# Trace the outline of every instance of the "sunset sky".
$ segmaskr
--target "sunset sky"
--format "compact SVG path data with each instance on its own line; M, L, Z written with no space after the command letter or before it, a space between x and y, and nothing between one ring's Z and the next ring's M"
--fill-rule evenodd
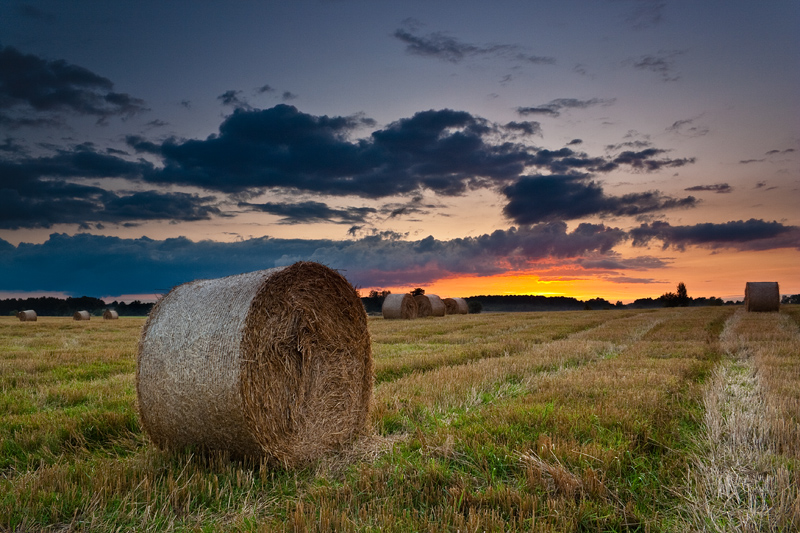
M746 281L779 281L782 294L800 294L800 3L794 0L764 2L667 0L449 1L302 0L279 2L53 0L24 2L0 2L0 298L45 295L151 299L180 283L313 260L339 270L364 293L374 288L402 292L418 287L443 297L488 294L541 294L628 301L662 295L684 281L690 295L742 299Z

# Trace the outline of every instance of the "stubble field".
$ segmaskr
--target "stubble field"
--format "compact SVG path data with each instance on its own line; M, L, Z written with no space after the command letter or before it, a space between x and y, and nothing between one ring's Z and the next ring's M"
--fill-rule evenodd
M135 359L142 318L84 322L45 317L32 324L0 317L0 531L578 531L795 531L800 522L800 306L783 306L780 313L746 313L735 307L462 315L407 321L369 320L375 363L375 388L369 433L348 448L297 471L275 470L257 462L232 461L223 455L163 452L151 445L139 426L135 404Z

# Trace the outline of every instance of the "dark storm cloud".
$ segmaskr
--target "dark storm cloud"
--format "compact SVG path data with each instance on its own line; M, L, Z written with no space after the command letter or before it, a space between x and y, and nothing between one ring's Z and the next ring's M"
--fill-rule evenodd
M359 207L348 207L344 209L335 209L322 202L310 201L295 203L274 203L270 202L259 204L241 202L237 205L256 211L259 211L281 216L281 224L295 224L321 222L330 222L342 224L351 224L359 222L365 222L366 217L377 212L375 208Z
M285 101L289 101L298 98L298 95L295 94L289 91L284 91L282 94L282 99Z
M36 125L35 120L57 120L49 116L45 117L30 116L31 113L48 113L67 112L98 117L98 123L112 116L128 117L146 110L143 101L126 94L113 91L113 82L80 66L70 64L63 60L48 61L31 54L24 54L12 47L0 48L0 109L11 113L3 112L5 122L17 120L19 125Z
M217 98L223 105L246 109L252 109L250 105L241 97L242 91L233 90L229 90L218 96Z
M733 188L729 184L725 183L718 183L720 184L706 185L700 185L687 188L683 189L686 191L705 191L719 193L729 193L733 191Z
M506 216L518 224L529 224L557 220L572 220L589 216L635 216L647 213L682 207L694 207L697 201L691 196L681 199L666 196L657 191L627 194L622 196L607 196L599 184L590 180L589 175L547 175L527 176L506 187L502 191L509 200L503 211Z
M562 110L567 109L584 109L595 106L609 106L614 104L616 100L615 98L608 99L594 98L587 100L582 100L571 98L560 98L543 105L531 107L519 107L515 110L522 116L527 116L533 114L542 114L556 117L560 116Z
M268 92L273 92L276 90L268 84L266 84L262 86L257 88L256 91L259 94L267 93Z
M399 29L394 32L394 37L406 44L406 52L413 55L435 58L452 63L458 63L468 58L475 57L500 57L524 63L539 64L555 64L555 58L551 57L532 55L525 53L523 48L517 45L501 44L477 45L463 42L442 32L434 32L424 36L417 35L406 29Z
M351 194L371 198L411 193L425 187L444 195L460 194L472 187L487 186L487 182L506 181L516 178L527 164L558 164L560 157L551 154L546 158L531 155L529 147L509 143L491 144L489 140L494 131L484 120L464 112L446 110L421 112L372 133L368 139L351 141L347 138L355 129L373 122L360 116L342 117L314 116L300 112L293 106L279 105L269 109L249 111L238 109L221 124L219 133L204 140L168 140L159 147L164 167L145 174L145 179L152 182L192 185L231 193L274 187L280 187L312 192L341 195ZM153 153L153 145L133 136L127 142L141 151Z
M675 81L680 80L680 76L676 71L676 58L685 52L680 50L666 51L662 50L656 54L650 55L646 55L633 59L627 60L624 64L629 65L638 70L643 70L653 72L659 75L664 82Z
M781 248L793 248L800 249L800 226L786 226L776 221L770 222L758 219L748 219L718 224L712 223L704 223L688 226L673 226L666 222L655 222L643 225L630 231L634 246L645 246L653 239L662 241L664 249L671 247L682 250L691 245L715 249L724 248L743 250L765 250Z
M525 135L541 135L542 131L541 124L536 121L525 121L519 122L513 121L505 124L504 129L512 131L519 132Z
M629 165L636 170L655 171L665 168L671 168L684 166L695 162L695 158L670 159L666 158L658 159L653 158L667 152L666 150L651 148L639 151L625 151L621 153L612 160L613 163L622 165L623 164Z
M539 260L550 258L570 258L607 253L626 238L625 231L600 225L582 224L570 233L563 221L518 229L500 230L482 236L444 241L429 237L415 241L406 241L378 234L351 241L277 239L259 238L227 243L208 241L192 242L185 238L157 241L146 238L128 239L80 234L71 237L64 234L54 234L43 244L22 244L16 247L0 239L0 269L4 274L0 279L0 290L31 291L64 291L72 294L117 295L121 294L165 292L172 286L198 278L213 278L277 266L288 265L300 260L317 261L339 270L356 286L415 285L458 274L489 275L529 266Z

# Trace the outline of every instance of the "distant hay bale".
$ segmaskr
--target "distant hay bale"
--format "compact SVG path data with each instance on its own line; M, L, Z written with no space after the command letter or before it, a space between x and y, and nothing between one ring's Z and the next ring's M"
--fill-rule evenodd
M446 298L442 300L445 305L447 315L460 314L468 314L469 310L468 305L465 299L456 297L457 298Z
M430 294L431 295L418 295L414 296L418 309L418 317L423 318L429 316L445 316L445 305L439 296Z
M118 312L114 310L105 309L103 313L103 318L106 320L115 320L119 318Z
M373 367L366 313L357 292L339 273L315 262L300 262L293 265L218 279L193 281L175 288L154 306L143 329L138 352L136 382L139 416L146 432L160 448L181 449L190 446L206 450L226 450L236 457L263 457L270 463L293 467L307 462L354 439L367 426L373 379Z
M89 312L84 310L82 311L76 311L73 315L73 319L77 321L88 320L90 320L91 316Z
M26 321L37 321L37 313L33 310L24 310L26 311L21 311L17 313L17 318L21 321L25 322Z
M409 294L390 294L386 296L382 305L382 314L385 319L412 319L417 318L417 304L415 298Z
M747 282L745 290L745 309L749 312L775 312L779 311L780 303L780 297L779 286L777 282Z

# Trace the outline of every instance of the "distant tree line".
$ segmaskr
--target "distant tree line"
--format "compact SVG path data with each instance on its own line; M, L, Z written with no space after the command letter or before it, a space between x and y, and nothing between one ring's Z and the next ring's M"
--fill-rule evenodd
M83 310L87 311L94 316L101 316L105 309L116 310L120 316L144 316L149 313L153 305L152 303L145 303L138 300L128 303L115 301L109 304L98 298L84 296L80 297L69 297L65 299L52 297L41 297L22 299L15 298L0 300L0 316L14 316L19 311L32 309L40 316L72 316L76 311Z

